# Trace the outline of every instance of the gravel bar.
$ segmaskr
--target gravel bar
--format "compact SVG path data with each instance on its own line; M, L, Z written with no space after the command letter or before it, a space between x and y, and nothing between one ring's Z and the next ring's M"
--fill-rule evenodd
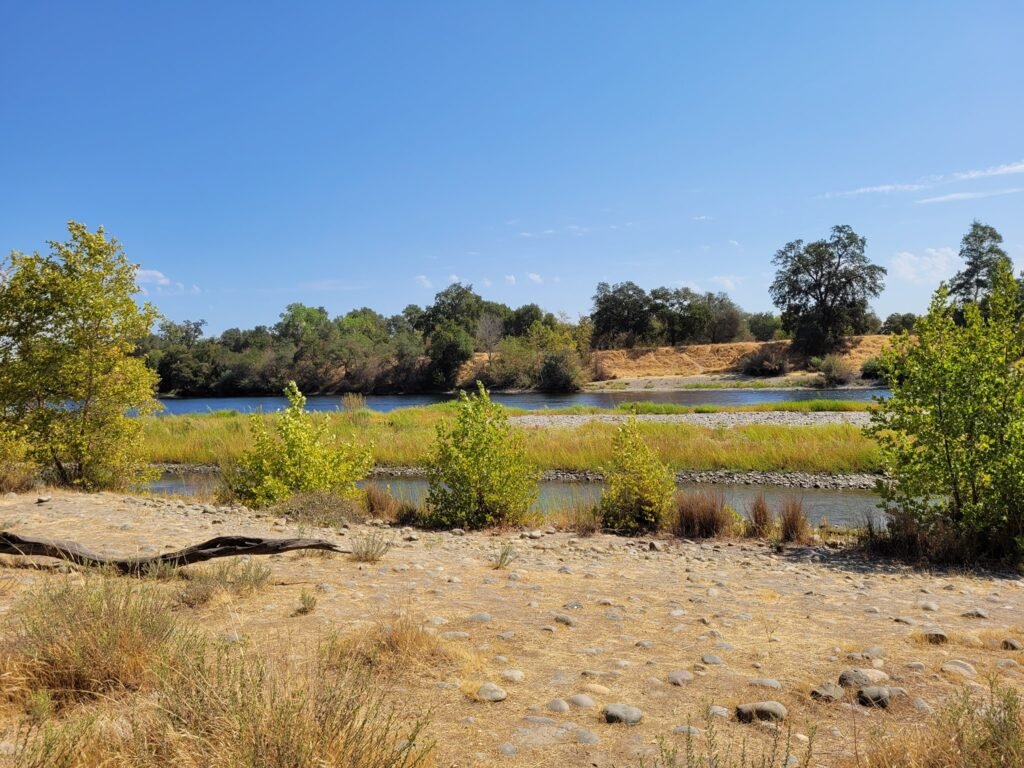
M814 426L834 424L847 424L864 427L869 421L870 413L862 411L795 412L779 411L735 412L672 414L643 414L635 417L642 422L665 423L684 423L704 427L738 427L752 425L798 426ZM551 427L574 428L590 422L621 423L629 418L628 414L531 415L511 417L511 422L518 426L530 428Z

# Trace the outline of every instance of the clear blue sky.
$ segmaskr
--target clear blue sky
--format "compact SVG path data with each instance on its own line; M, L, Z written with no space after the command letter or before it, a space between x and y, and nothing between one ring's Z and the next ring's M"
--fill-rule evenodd
M453 279L469 282L484 296L516 305L531 301L572 315L587 311L597 281L727 289L746 310L767 309L772 256L787 240L823 238L832 224L848 223L868 239L868 255L891 270L877 311L921 310L939 279L957 270L955 250L974 217L998 227L1018 265L1024 266L1024 2L1003 2L476 2L5 2L0 9L0 250L43 250L45 239L62 239L67 218L106 227L142 267L148 295L171 319L208 319L211 330L273 322L289 301L326 306L334 315L364 305L392 314L408 303L424 304Z

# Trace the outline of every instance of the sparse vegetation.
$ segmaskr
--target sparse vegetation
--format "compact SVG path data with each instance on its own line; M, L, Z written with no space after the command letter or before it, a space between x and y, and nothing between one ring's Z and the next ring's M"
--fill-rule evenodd
M304 588L300 594L300 604L293 614L296 616L303 616L311 614L315 610L318 601L315 595Z
M780 535L781 541L787 543L805 543L811 539L811 530L800 499L793 497L786 497L782 503L779 515Z
M177 593L177 599L181 604L191 608L200 607L213 601L220 596L236 598L248 597L262 590L267 584L272 573L269 567L252 559L242 561L234 560L205 566L183 569L172 569L172 576L177 576L185 580L185 584ZM152 574L159 578L161 574Z
M517 559L518 553L514 545L509 542L504 542L498 549L492 558L491 565L493 569L498 570L506 568Z
M774 516L763 494L759 494L752 503L747 513L746 534L753 537L766 538L775 526Z
M393 546L392 540L379 532L372 532L365 535L354 537L352 541L352 549L351 558L357 562L375 563L381 560Z
M342 495L329 491L308 491L294 494L270 508L273 514L293 521L299 524L329 528L364 519L367 513L357 500L347 495Z
M788 369L788 362L784 350L766 345L759 350L744 357L741 362L740 369L745 375L761 377L773 377L780 376L786 373Z

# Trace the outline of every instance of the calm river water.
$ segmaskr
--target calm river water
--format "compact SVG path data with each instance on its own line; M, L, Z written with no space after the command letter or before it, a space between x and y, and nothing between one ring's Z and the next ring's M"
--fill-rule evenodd
M530 410L566 407L576 405L612 408L621 403L642 401L662 404L697 405L748 405L820 399L871 401L875 396L886 397L890 390L871 388L822 390L783 389L775 390L737 389L700 389L661 391L580 392L571 394L519 393L512 394L494 393L492 399L503 404ZM271 412L285 407L288 401L283 397L262 396L257 397L172 399L163 399L164 415L176 415L224 410L233 410L244 413L260 410ZM416 395L372 395L365 398L367 406L376 411L385 412L404 407L428 405L454 399L450 394L420 394ZM309 396L306 408L317 411L331 411L341 407L341 396Z

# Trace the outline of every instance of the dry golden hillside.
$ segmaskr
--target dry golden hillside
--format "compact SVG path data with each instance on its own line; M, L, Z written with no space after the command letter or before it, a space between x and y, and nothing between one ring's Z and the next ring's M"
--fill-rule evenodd
M660 377L668 376L692 376L736 372L742 359L749 354L766 347L773 347L785 350L790 346L788 341L771 342L743 342L672 347L642 348L598 351L594 353L595 365L612 378ZM841 356L858 370L866 359L876 356L888 343L890 337L878 335L850 337ZM798 366L800 362L794 359L794 367Z

